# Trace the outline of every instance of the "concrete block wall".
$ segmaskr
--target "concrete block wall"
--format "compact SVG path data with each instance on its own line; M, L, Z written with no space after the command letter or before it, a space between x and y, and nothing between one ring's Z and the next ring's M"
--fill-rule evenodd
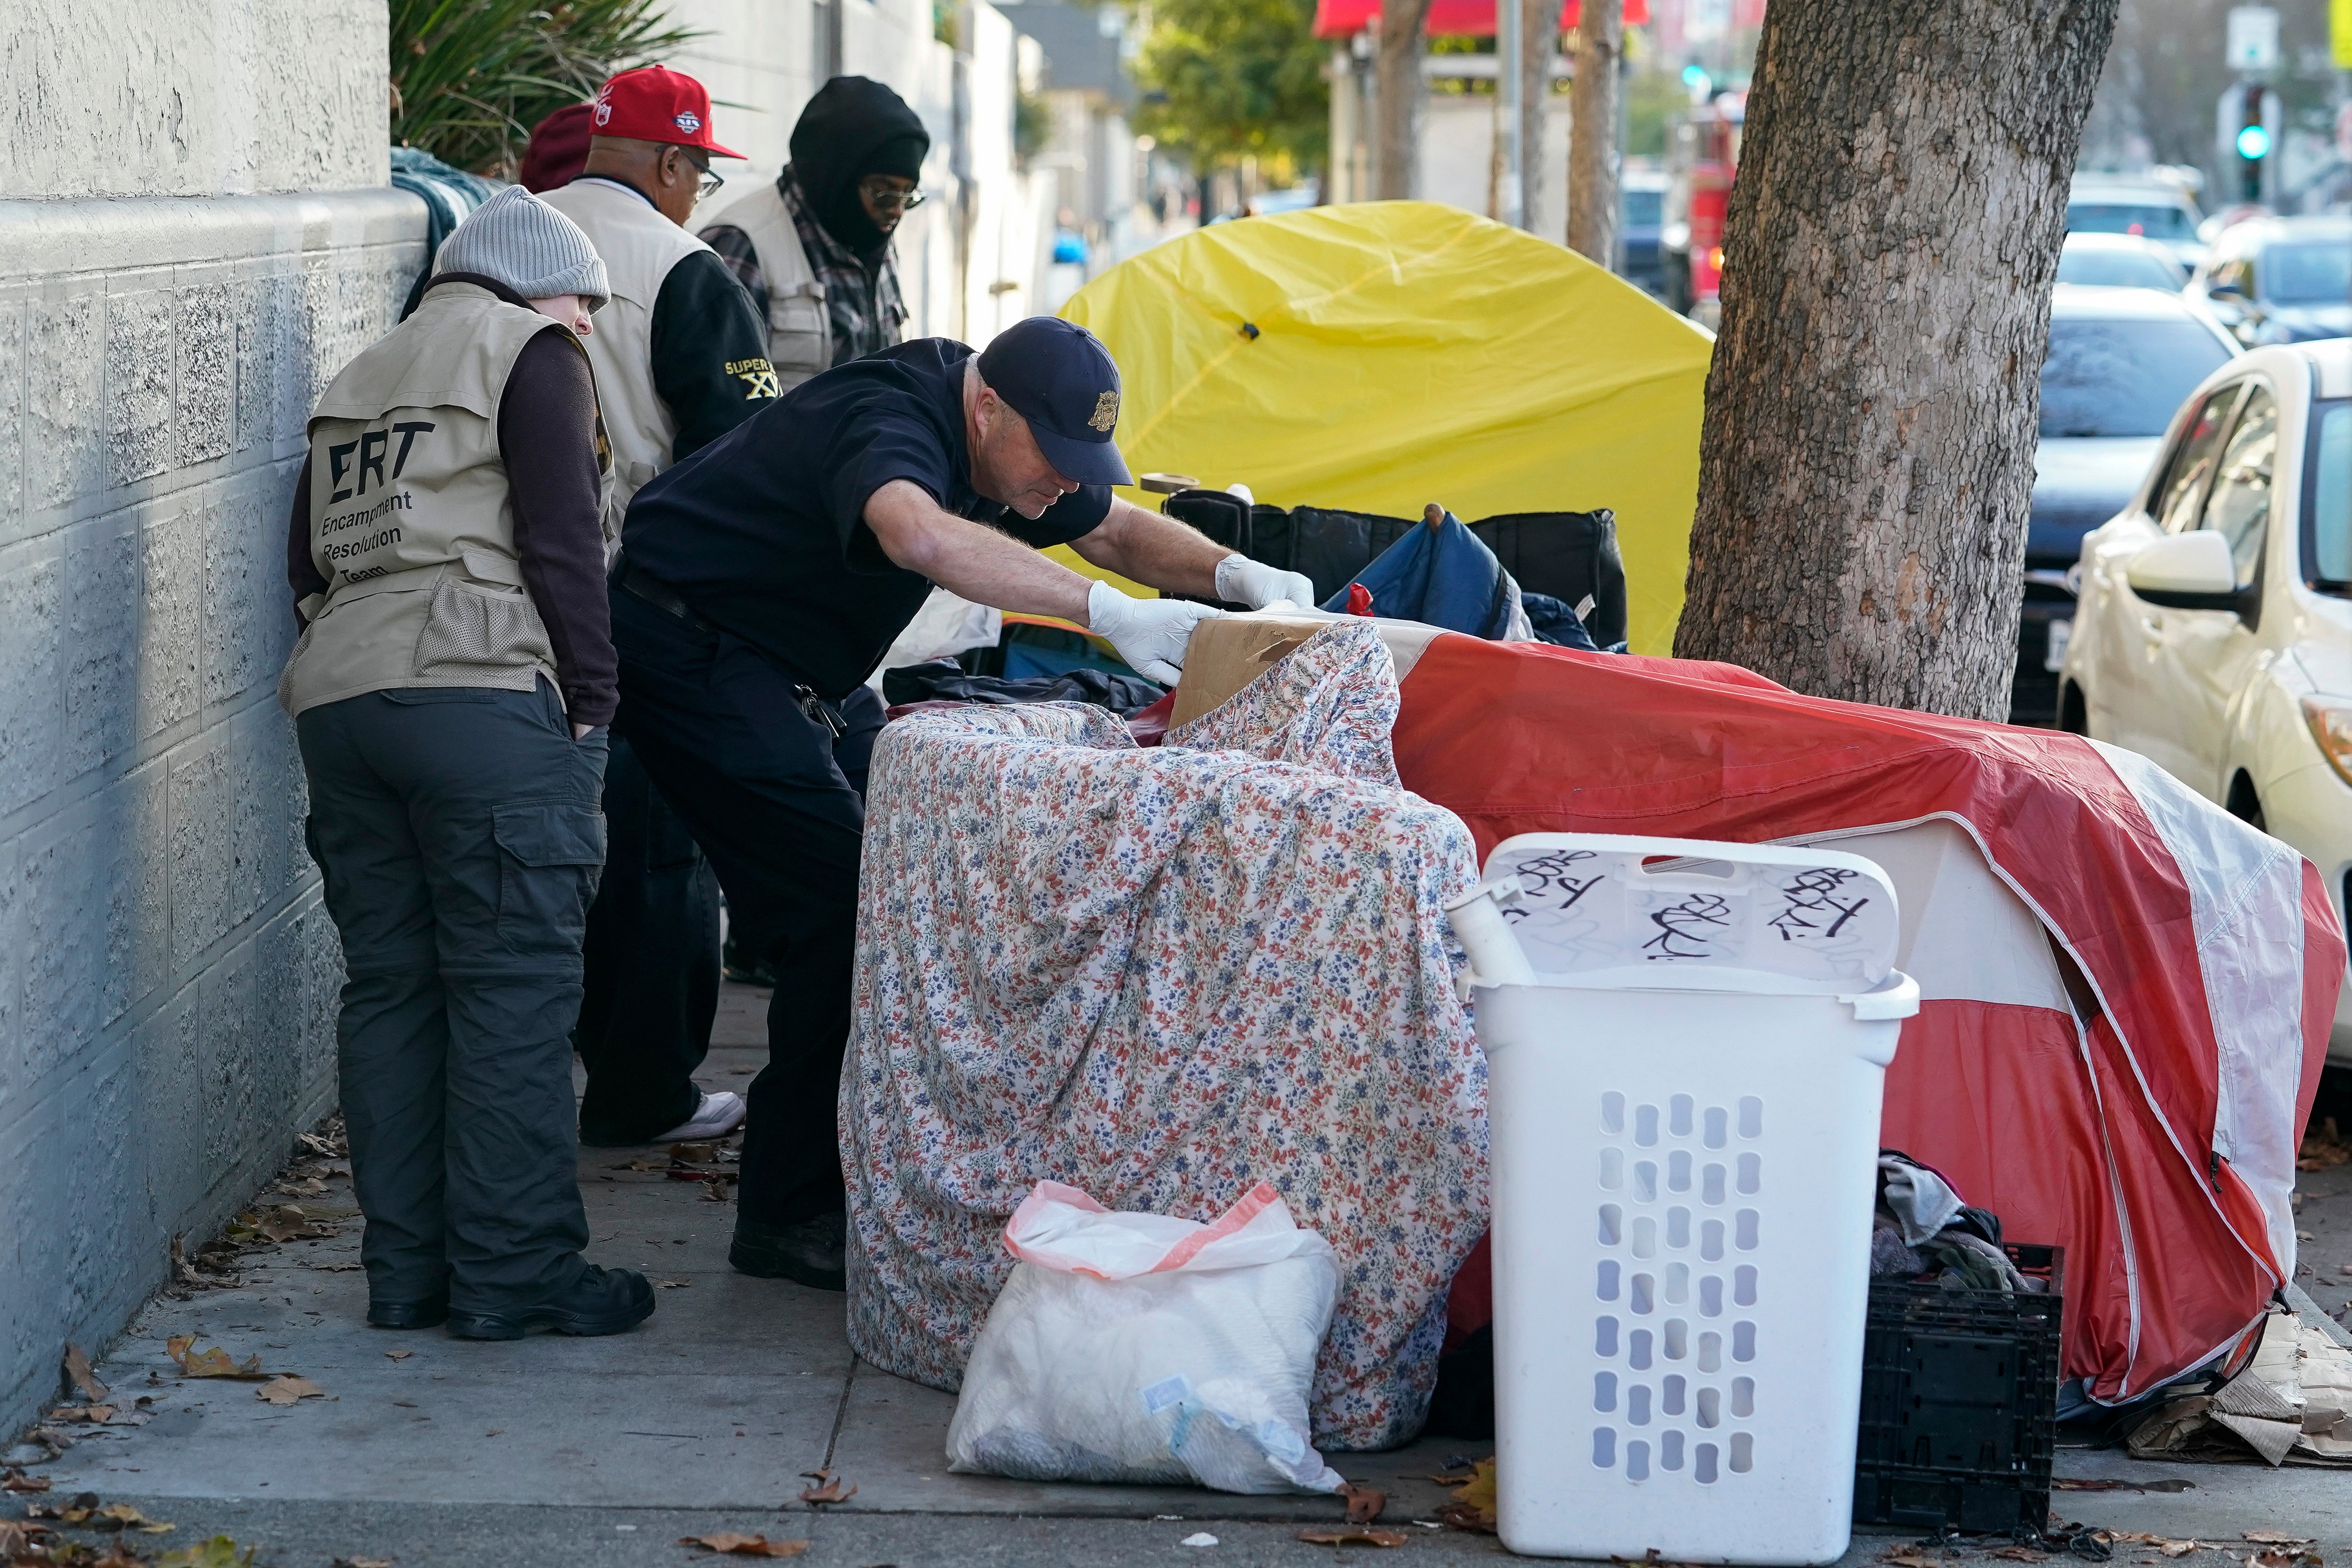
M381 188L289 195L0 201L0 1433L20 1428L58 1389L58 1353L68 1339L97 1350L165 1278L170 1237L201 1240L255 1193L333 1100L333 1027L341 955L302 838L306 795L293 734L273 689L293 631L284 582L284 527L309 405L337 368L388 328L423 258L424 208L413 196Z

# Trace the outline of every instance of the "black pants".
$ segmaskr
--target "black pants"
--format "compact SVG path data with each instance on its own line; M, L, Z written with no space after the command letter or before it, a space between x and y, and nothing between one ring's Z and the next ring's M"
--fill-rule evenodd
M588 1071L580 1113L581 1137L593 1145L644 1143L690 1119L701 1097L692 1075L707 1057L719 994L720 954L719 889L685 823L667 805L625 739L615 737L604 777L603 806L607 826L607 859L597 900L590 910L584 944L585 988L574 1044Z
M839 1209L843 1194L837 1132L837 1089L848 1027L866 767L885 716L879 699L863 687L842 704L850 727L839 739L801 712L792 677L761 653L730 637L701 629L616 589L611 602L622 699L619 723L653 782L700 843L726 892L730 919L749 951L768 957L777 980L768 1014L770 1062L751 1084L741 1164L740 1215L758 1223L780 1226Z
M577 1185L570 1037L580 1004L583 931L604 852L598 801L607 742L601 730L574 743L557 695L543 681L534 693L467 689L392 689L309 709L296 725L311 795L307 835L341 941L347 972L338 1026L341 1096L364 1231L362 1252L373 1300L420 1302L445 1289L458 1310L501 1310L561 1289L577 1279L589 1234Z

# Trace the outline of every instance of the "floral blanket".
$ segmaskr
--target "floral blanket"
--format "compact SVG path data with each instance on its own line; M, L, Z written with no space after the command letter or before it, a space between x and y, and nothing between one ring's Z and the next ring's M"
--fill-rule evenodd
M1315 1443L1336 1449L1372 1449L1408 1441L1425 1418L1451 1277L1487 1225L1485 1065L1461 1004L1441 905L1475 879L1472 838L1457 818L1399 788L1388 738L1399 701L1391 663L1369 622L1324 630L1226 704L1142 751L1108 711L1069 703L920 711L884 730L869 773L854 1021L840 1102L850 1216L848 1330L857 1352L889 1372L951 1390L1009 1268L1003 1223L1038 1179L1079 1186L1110 1207L1212 1219L1264 1180L1339 1252L1344 1282L1312 1390Z

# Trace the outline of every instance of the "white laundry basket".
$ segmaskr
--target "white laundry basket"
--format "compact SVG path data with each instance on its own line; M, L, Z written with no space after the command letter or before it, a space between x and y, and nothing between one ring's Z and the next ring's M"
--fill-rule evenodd
M1892 967L1899 932L1894 887L1871 861L1830 850L1549 833L1510 838L1490 855L1482 888L1449 910L1473 963L1477 1031L1489 1060L1499 1534L1523 1554L1738 1563L1829 1563L1848 1547L1882 1081L1918 987Z

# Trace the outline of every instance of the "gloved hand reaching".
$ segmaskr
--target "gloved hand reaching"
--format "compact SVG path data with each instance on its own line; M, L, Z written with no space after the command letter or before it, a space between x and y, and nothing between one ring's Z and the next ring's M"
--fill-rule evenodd
M1285 600L1297 608L1314 609L1317 604L1312 580L1301 574L1281 571L1236 552L1223 559L1216 567L1214 581L1216 595L1223 600L1244 604L1254 609L1263 609Z
M1144 677L1171 686L1179 679L1192 629L1201 621L1225 614L1211 605L1166 598L1137 599L1097 580L1090 587L1087 606L1087 629L1109 641L1121 658Z

